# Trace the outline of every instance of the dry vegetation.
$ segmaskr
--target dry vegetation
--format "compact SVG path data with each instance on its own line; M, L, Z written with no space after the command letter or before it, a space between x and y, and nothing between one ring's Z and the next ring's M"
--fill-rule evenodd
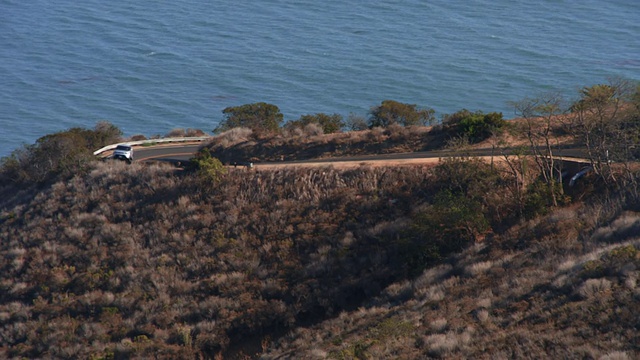
M282 358L312 359L323 358L340 359L371 358L414 359L421 358L494 359L530 358L597 359L636 359L640 354L638 324L640 289L637 285L640 262L640 239L636 230L640 222L640 214L635 212L617 213L604 205L562 209L530 222L524 222L486 243L474 246L421 274L418 278L394 283L386 288L382 294L354 311L342 313L337 317L310 328L297 329L278 341L263 359Z
M253 356L303 358L543 357L549 354L559 357L597 358L604 355L637 354L638 272L640 215L622 211L625 202L583 204L554 211L545 217L519 221L501 173L486 163L456 158L434 167L360 168L345 171L330 168L247 171L233 168L213 187L204 188L201 179L165 166L98 162L89 173L54 183L37 191L20 193L0 205L0 356L10 358L200 358ZM424 222L445 210L451 225ZM456 212L442 206L456 203L463 210Z
M420 126L404 127L397 125L392 125L387 128L376 128L369 130L330 134L320 134L312 128L285 130L276 136L263 137L257 136L250 129L242 128L236 128L214 137L208 147L213 155L225 163L229 163L239 159L243 159L258 162L288 161L293 160L370 154L398 153L430 150L440 148L445 145L446 135L441 131L434 131L429 127Z

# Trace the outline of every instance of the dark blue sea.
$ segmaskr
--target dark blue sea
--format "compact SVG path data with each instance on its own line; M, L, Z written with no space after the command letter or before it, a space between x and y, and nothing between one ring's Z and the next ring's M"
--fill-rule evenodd
M289 120L317 112L364 115L386 98L433 108L440 115L463 109L502 112L507 119L516 116L508 103L555 90L574 98L580 87L603 83L614 77L640 81L640 0L437 0L353 1L269 0L254 1L188 0L160 1L91 0L0 0L0 156L5 156L22 144L31 144L40 136L77 126L92 127L102 119L118 125L126 135L163 135L175 128L198 128L209 132L218 125L225 107L263 101L277 105Z

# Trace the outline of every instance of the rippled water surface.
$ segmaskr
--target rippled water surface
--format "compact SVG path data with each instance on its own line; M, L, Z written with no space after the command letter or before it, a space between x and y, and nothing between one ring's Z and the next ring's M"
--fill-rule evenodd
M466 109L503 112L507 118L515 116L508 102L550 91L559 91L573 97L579 87L605 82L612 76L640 81L640 0L535 1L505 0L449 1L321 1L297 0L228 1L180 0L165 2L74 0L0 0L0 156L5 156L23 143L32 143L40 136L75 126L92 127L98 120L108 120L120 127L126 134L164 134L175 128L199 128L209 132L221 120L224 107L262 101L278 105L288 120L316 112L366 115L370 107L388 99L434 108L440 114Z

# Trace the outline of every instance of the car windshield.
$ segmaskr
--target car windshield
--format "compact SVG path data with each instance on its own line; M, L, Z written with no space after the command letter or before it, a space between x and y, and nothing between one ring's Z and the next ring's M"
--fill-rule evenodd
M127 151L131 150L131 147L130 146L122 145L118 145L116 148L116 150L123 150Z

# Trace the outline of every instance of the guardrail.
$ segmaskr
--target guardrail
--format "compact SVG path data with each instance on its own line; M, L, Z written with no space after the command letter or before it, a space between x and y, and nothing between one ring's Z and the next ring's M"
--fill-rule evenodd
M152 145L160 143L184 142L201 141L205 141L211 139L211 136L206 136L204 137L193 137L171 138L153 139L149 139L137 141L131 141L114 144L108 145L93 152L96 156L106 151L115 149L119 145L143 146L148 145Z

